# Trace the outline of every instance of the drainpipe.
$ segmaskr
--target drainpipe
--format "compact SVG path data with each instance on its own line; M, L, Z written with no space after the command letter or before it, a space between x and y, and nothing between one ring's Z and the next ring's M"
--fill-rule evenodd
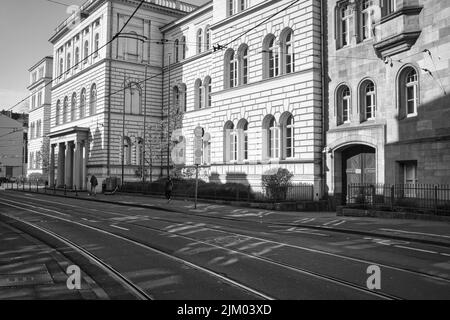
M326 56L327 31L325 25L326 27L326 5L325 0L321 0L321 60L321 80L322 102L322 151L326 146L327 142L326 137L326 133L327 112L327 100L326 93L327 95L326 84L326 73L327 69L325 65L327 61ZM326 173L327 153L322 152L321 178L322 180L321 188L322 198L327 197L326 190Z
M107 139L107 176L110 176L111 172L110 166L111 158L111 83L112 61L112 52L113 48L112 41L109 45L109 49L108 76L108 108L107 117L108 115L107 134L108 138ZM110 27L109 34L112 38L113 28L113 22L112 24L113 16L113 4L111 0L108 9L108 15L109 23Z

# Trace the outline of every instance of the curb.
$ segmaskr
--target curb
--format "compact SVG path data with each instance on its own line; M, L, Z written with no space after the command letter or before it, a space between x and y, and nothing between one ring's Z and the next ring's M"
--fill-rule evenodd
M374 236L386 238L403 241L415 242L430 245L434 245L446 247L450 247L450 243L426 239L421 239L404 236L392 235L381 233L341 228L335 228L319 226L287 223L277 222L272 222L273 225L288 226L292 226L318 230L325 230L333 232L370 236ZM68 198L114 204L123 206L127 206L158 210L163 211L177 213L187 214L212 218L211 216L199 214L188 213L178 210L165 208L160 206L141 204L133 203L129 203L99 199L91 198L79 197L64 195L44 193L34 191L12 190L13 191L25 192L67 198ZM221 217L219 219L237 221L243 221L227 217ZM247 222L254 222L250 220L244 220Z

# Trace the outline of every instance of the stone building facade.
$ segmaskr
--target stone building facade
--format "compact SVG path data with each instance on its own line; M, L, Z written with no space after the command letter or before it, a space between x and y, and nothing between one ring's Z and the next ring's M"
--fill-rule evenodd
M327 1L327 34L328 108L326 144L328 193L334 196L338 203L346 200L347 185L351 183L420 184L447 184L450 180L450 101L448 93L450 85L449 69L450 47L450 5L449 1L429 0L401 0L339 1Z
M109 176L123 176L125 181L141 179L143 172L158 178L175 165L194 166L194 129L202 126L204 133L199 158L205 178L213 181L246 183L256 188L260 187L262 175L273 169L286 168L294 174L294 181L314 185L316 198L320 197L323 185L322 156L323 125L322 121L321 4L320 0L291 1L283 0L211 1L199 8L172 0L146 2L117 39L104 46L120 30L139 2L135 1L87 1L80 11L59 26L50 40L54 47L54 84L52 90L52 105L50 137L50 180L61 186L85 188L88 175L95 174L101 180Z
M139 168L143 165L144 121L147 127L161 119L162 92L161 94L163 48L160 28L175 19L179 18L197 7L173 0L151 1L145 3L122 31L122 35L113 41L109 41L120 31L140 1L108 1L96 0L86 2L81 8L59 26L50 41L54 46L54 83L52 89L52 98L50 138L50 182L59 186L66 186L70 188L86 188L89 175L97 175L100 187L104 178L111 176L118 176L128 180L140 178ZM148 81L144 81L147 75L154 77ZM147 146L146 151L152 148Z
M213 181L249 184L256 189L260 187L262 175L278 168L285 168L294 174L293 181L314 185L316 198L321 197L322 117L321 40L321 12L320 1L264 1L258 0L238 2L214 0L188 15L165 26L161 30L172 45L167 51L170 55L171 63L169 68L167 55L164 64L164 104L174 106L183 112L174 140L183 145L185 153L181 162L191 167L195 162L194 129L199 126L204 129L202 164L203 174Z
M46 156L48 159L48 139L46 137L50 131L51 93L51 87L50 83L53 75L53 57L47 56L41 60L29 69L30 75L30 84L28 88L31 96L29 102L29 124L28 147L28 167L27 174L48 174L42 166L46 166Z

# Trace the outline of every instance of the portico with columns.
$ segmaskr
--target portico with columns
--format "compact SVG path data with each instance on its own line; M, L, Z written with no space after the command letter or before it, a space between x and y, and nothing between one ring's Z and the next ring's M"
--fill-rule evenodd
M59 188L64 187L71 189L83 190L87 188L87 169L89 150L89 128L72 127L49 134L50 140L50 155L49 179L51 188L54 186Z

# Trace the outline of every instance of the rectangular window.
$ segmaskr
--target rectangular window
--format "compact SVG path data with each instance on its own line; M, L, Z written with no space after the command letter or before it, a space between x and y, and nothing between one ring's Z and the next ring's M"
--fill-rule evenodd
M31 106L33 110L36 106L36 95L33 95L32 97L32 101Z
M350 8L346 6L341 9L341 46L345 46L349 44L350 42L350 20L352 13L351 9Z
M230 135L230 161L237 161L237 152L238 148L237 139L237 134L234 132L233 131Z
M38 76L39 80L41 78L43 78L44 74L44 67L43 66L39 68L39 72Z
M366 119L369 120L375 118L375 96L371 94L370 94L366 96Z
M372 38L372 34L371 30L372 26L372 16L371 14L372 0L365 0L362 2L361 11L361 34L362 40L364 40Z

